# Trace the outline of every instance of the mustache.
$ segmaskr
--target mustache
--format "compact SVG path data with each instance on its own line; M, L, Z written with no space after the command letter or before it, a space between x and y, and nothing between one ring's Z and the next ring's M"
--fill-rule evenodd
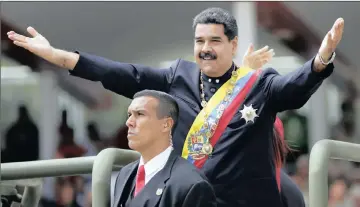
M216 54L215 54L208 52L204 53L206 52L202 52L199 54L199 58L204 59L206 58L215 59L217 58Z

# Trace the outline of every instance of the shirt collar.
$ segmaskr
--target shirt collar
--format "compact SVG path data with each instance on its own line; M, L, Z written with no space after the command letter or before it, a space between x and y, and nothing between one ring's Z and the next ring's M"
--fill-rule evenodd
M167 148L162 152L147 162L144 167L145 169L145 174L147 175L151 174L159 169L165 165L172 151L172 147L170 146ZM143 157L141 156L139 164L139 166L143 165L144 163Z
M209 83L217 84L221 84L221 85L230 79L232 75L232 72L234 69L235 66L233 61L232 65L225 74L219 77L210 77L203 73L204 82ZM236 68L235 69L236 71Z

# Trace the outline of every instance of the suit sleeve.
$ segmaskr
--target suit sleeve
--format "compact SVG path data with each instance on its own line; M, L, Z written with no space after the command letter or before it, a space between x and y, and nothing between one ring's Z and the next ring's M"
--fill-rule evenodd
M216 198L214 190L211 185L211 184L205 181L201 181L193 185L187 194L184 200L182 207L215 207L217 206L216 202Z
M309 100L311 96L320 86L325 78L329 77L332 73L334 68L334 64L329 64L323 71L319 72L313 71L313 63L315 59L315 58L305 63L303 66L296 70L283 76L278 74L278 72L271 68L264 70L263 74L260 81L266 99L273 109L277 110L274 112L280 112L286 110L296 109L300 108Z
M74 76L97 82L101 82L104 88L131 99L136 92L146 89L149 89L167 92L170 87L175 70L180 60L177 60L170 68L160 69L144 66L143 65L117 62L93 55L90 54L77 52L80 56L79 60L74 69L70 70L70 74Z

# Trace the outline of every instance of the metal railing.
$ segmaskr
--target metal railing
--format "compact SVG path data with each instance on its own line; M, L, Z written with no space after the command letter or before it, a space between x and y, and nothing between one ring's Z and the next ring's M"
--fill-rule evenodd
M107 206L110 200L110 185L112 172L129 163L138 159L140 155L134 151L121 149L109 148L100 152L97 156L77 158L59 159L24 162L1 164L1 178L2 182L10 180L29 179L48 177L54 177L87 174L92 173L92 193L93 191L92 204L95 207L100 207ZM356 144L332 140L321 140L315 144L311 151L309 167L309 201L310 207L326 207L328 200L328 167L329 159L339 159L360 162L360 145ZM27 207L33 207L37 206L41 195L41 182L36 185L26 185L22 201L22 206Z
M318 141L313 147L310 154L309 169L309 203L310 207L327 207L328 203L328 167L329 159L338 159L352 161L356 162L360 162L360 144L349 143L340 141L331 140L323 139L325 140Z
M127 164L140 158L140 154L134 151L127 150L125 154L124 150L118 151L120 149L110 148L100 152L96 157L93 165L92 176L92 206L97 207L104 207L109 205L110 197L110 189L112 169L114 165L121 165L123 166Z
M137 159L141 156L137 152L130 150L108 148L101 151L97 156L76 158L58 159L23 162L1 164L1 177L2 181L11 180L28 179L50 177L55 177L75 175L88 174L92 173L92 186L93 194L92 201L94 207L100 207L107 206L110 199L110 190L111 174L114 169L118 169ZM23 196L22 203L24 207L36 207L39 201L41 194L41 186L40 184L36 186L26 186Z

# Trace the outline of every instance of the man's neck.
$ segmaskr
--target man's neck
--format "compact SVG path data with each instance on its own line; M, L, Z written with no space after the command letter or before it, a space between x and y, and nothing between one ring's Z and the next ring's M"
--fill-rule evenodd
M169 147L170 147L170 143L168 141L167 143L163 143L159 144L160 143L155 143L151 146L150 146L145 150L141 152L140 153L143 159L144 163L145 164L156 156L160 154L160 153L164 151Z

